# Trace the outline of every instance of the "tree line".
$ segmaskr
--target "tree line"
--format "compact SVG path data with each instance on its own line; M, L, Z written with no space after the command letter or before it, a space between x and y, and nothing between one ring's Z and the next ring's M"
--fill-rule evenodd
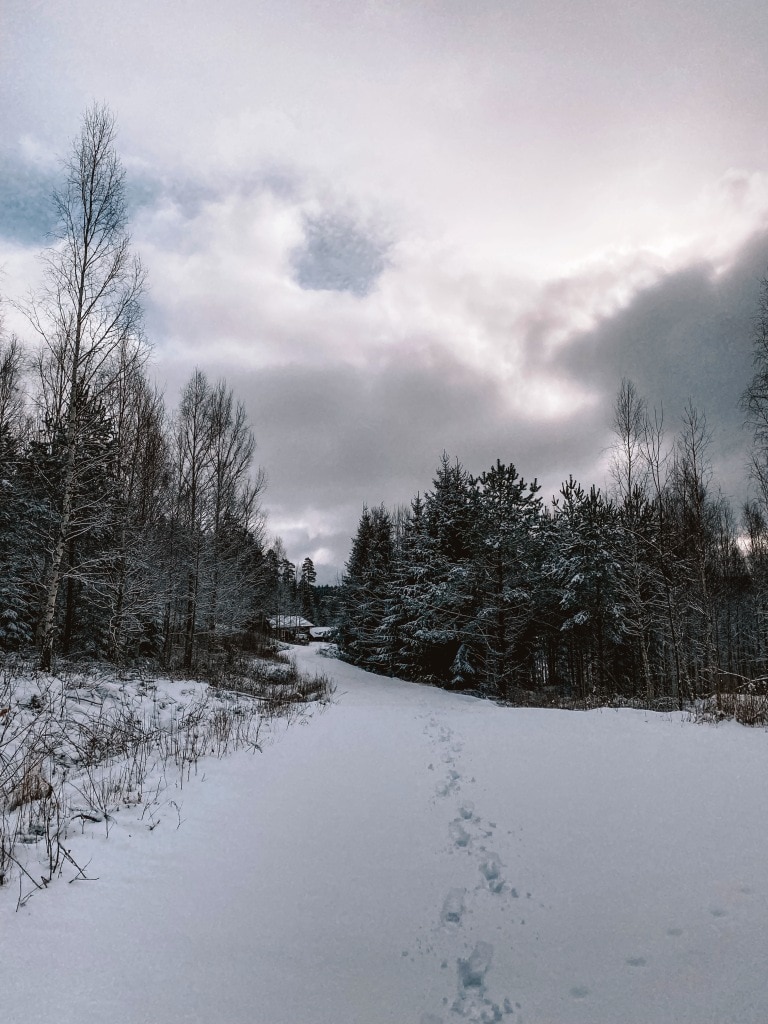
M393 513L382 506L363 509L344 577L339 643L343 658L370 670L452 688L467 689L517 703L542 704L626 699L651 707L688 705L698 698L742 690L765 693L768 673L768 282L756 317L755 372L742 401L754 438L751 473L755 496L736 515L713 481L710 432L703 414L689 401L678 431L670 437L659 410L652 410L631 381L623 380L614 407L610 493L569 478L551 503L543 502L537 481L525 482L512 464L498 463L476 477L444 452L429 490Z
M261 499L265 475L254 464L255 441L243 406L223 379L212 383L200 369L193 372L172 415L147 373L148 344L143 331L141 298L146 276L128 238L124 170L115 149L115 121L107 108L94 106L86 113L67 162L64 186L53 197L58 228L52 245L43 253L44 281L40 290L18 306L39 341L32 357L15 336L0 335L0 650L37 649L41 667L50 669L54 652L111 658L119 663L140 654L190 671L203 652L262 627L266 613L278 607L286 587L285 554L279 541L267 548Z

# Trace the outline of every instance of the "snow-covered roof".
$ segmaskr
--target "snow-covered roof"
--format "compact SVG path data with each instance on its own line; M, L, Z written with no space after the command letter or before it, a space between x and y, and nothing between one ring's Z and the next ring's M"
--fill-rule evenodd
M332 626L313 626L310 630L311 635L314 637L320 637L327 636L336 632L336 628Z
M301 616L297 615L278 615L268 619L270 627L274 629L289 629L310 628L314 625L309 621Z

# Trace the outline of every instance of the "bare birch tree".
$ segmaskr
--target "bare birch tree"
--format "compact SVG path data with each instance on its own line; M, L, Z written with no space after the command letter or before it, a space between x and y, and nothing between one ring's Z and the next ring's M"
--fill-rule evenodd
M24 311L43 343L42 380L46 407L55 410L64 447L58 523L51 546L38 629L41 668L50 668L55 642L56 608L68 546L77 535L87 529L88 514L76 501L88 418L84 415L86 403L98 401L110 385L115 354L127 345L141 345L141 295L144 277L139 260L131 252L127 223L124 170L115 150L115 120L108 108L95 105L87 110L66 167L67 175L64 188L52 197L58 220L57 242L45 253L45 283L41 293L28 303Z

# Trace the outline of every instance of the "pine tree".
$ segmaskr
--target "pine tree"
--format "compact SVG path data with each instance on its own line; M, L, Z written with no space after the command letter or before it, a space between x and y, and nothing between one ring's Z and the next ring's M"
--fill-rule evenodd
M381 637L380 626L383 620L391 577L394 553L391 520L383 505L370 510L364 507L347 566L343 586L343 606L338 638L340 651L348 661L374 670L388 671L387 654Z
M299 582L298 595L301 615L312 622L315 616L314 586L317 578L317 574L311 557L306 557L302 563Z
M620 564L616 554L619 541L617 509L593 485L588 493L570 476L561 489L561 497L554 502L555 513L551 547L543 570L556 596L560 616L559 631L567 645L568 675L578 697L583 700L594 690L604 695L614 689L615 680L611 668L611 656L621 641L625 630L624 609L621 603Z
M4 339L0 322L0 567L0 650L15 650L29 643L33 634L36 596L33 587L42 553L33 527L40 512L25 484L24 466L25 460L26 427L23 402L21 397L22 367L21 349L16 338Z
M482 648L483 684L492 692L507 698L511 684L525 685L530 676L533 652L532 613L533 606L532 593L539 575L534 540L541 513L541 502L537 495L539 488L535 480L529 485L519 476L515 467L497 461L496 465L471 481L476 511L475 529L478 540L474 565L475 587L478 599L478 608L472 630L475 635L474 644Z

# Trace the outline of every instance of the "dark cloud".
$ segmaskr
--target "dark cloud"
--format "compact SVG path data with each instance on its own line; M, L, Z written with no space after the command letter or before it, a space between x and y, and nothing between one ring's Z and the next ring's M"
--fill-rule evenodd
M237 391L246 402L259 444L258 458L268 471L269 483L265 504L271 515L271 527L282 532L292 558L302 558L313 545L329 549L332 557L325 576L331 578L342 567L363 503L392 505L408 502L417 493L429 488L443 449L477 474L497 460L514 463L527 479L544 472L547 497L569 473L586 474L595 454L594 437L600 432L601 414L584 414L566 422L534 423L509 410L509 403L493 373L474 372L445 353L396 351L376 370L339 365L313 369L297 365L238 375ZM297 525L285 530L279 521L288 520ZM312 528L312 522L329 524Z
M304 243L292 253L292 265L297 283L304 289L347 292L363 298L370 293L380 275L387 268L389 243L345 214L331 212L304 218Z
M716 481L739 501L744 497L747 436L739 399L752 374L753 320L768 259L768 234L760 234L751 240L728 271L716 276L708 264L697 265L669 276L639 294L626 309L573 341L560 356L558 368L570 377L583 380L599 390L609 418L613 398L622 376L632 379L651 407L663 408L667 429L674 434L680 426L680 417L689 398L706 416L712 435L712 455L716 465Z

